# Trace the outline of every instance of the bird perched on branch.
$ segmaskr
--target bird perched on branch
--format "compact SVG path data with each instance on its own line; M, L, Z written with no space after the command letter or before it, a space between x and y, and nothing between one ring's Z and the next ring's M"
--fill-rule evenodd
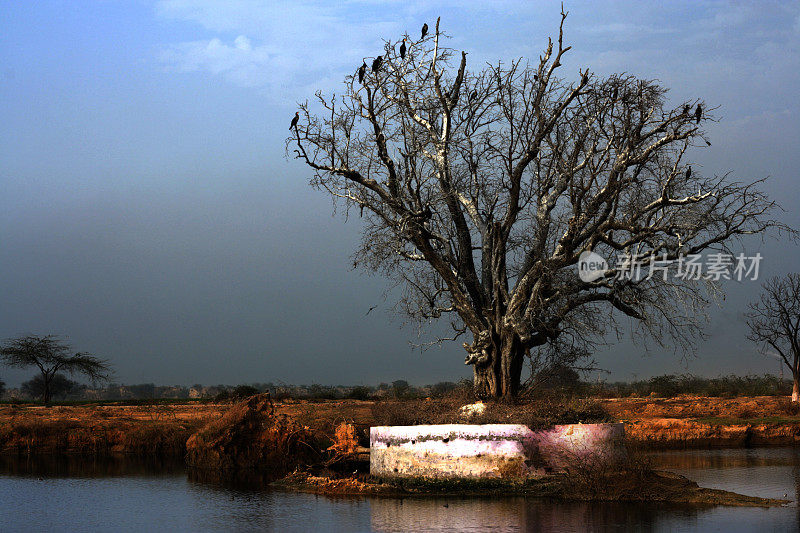
M404 38L402 42L399 50L400 52L401 59L404 59L406 55L406 46L405 41L406 39Z
M686 179L688 179L691 177L692 173L692 169L691 165L689 165L686 171L686 175L685 173Z
M690 112L690 107L689 105L685 105L683 109L683 113L684 115L688 115Z
M365 69L366 71L367 66L365 62L364 63L363 61L362 66L359 67L358 72L358 77L359 83L363 83L364 78L365 74Z
M383 57L379 56L374 59L374 60L372 64L372 70L373 72L377 72L380 68L383 61Z
M296 112L295 115L291 121L290 130L293 129L295 129L298 123L299 119L299 112Z
M428 27L427 23L424 23L424 24L421 31L421 38L423 38L427 35L428 31Z
M702 108L700 104L698 104L695 113L696 122L698 125L700 121L702 116Z

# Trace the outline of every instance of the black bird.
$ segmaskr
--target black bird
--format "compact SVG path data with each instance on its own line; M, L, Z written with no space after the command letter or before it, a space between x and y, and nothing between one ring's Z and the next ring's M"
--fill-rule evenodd
M695 113L696 122L698 125L700 121L702 116L702 108L700 104L698 104Z
M404 59L406 54L406 51L405 38L404 38L399 50L400 52L401 59Z
M291 121L290 130L296 128L297 124L299 120L299 112L296 112L295 115Z
M373 72L377 72L380 68L383 61L383 57L379 56L374 59L374 60L372 64L372 70Z
M582 75L581 83L584 84L586 84L587 83L589 78L588 73L588 71Z
M362 66L359 67L358 71L358 75L359 83L363 83L365 72L367 66L365 62L363 62Z
M687 168L686 173L686 179L689 180L692 174L692 170L691 165Z
M538 79L538 74L533 74L535 75L533 77L536 82Z
M619 90L618 86L614 86L613 92L612 95L612 101L616 101L618 96L618 90Z
M473 90L470 94L469 96L469 100L471 101L475 99L477 96L477 90Z
M422 28L421 33L421 38L423 38L427 35L428 31L428 27L427 23L425 23Z
M690 107L689 105L685 105L683 109L683 113L684 115L688 115L690 112Z

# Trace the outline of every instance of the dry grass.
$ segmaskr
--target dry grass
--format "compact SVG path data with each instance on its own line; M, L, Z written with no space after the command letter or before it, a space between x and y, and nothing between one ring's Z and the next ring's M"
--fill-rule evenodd
M471 416L462 415L461 408L464 404L460 399L435 399L378 402L373 407L373 414L376 425L405 425L458 423L489 424L495 423L522 424L535 429L543 429L558 424L607 422L612 420L610 416L601 403L595 400L552 396L518 404L510 404L498 402L487 402L484 413Z
M0 452L21 454L62 453L97 456L122 453L143 456L181 456L185 450L185 443L189 436L215 417L210 411L202 410L193 413L183 412L181 417L174 413L166 414L159 405L157 410L141 407L135 412L128 408L90 406L44 408L36 407L6 407L0 410Z
M551 396L516 405L488 403L484 415L469 419L460 417L460 407L474 401L467 390L458 388L441 398L430 399L373 401L343 400L311 402L291 400L275 404L275 414L286 415L319 437L321 448L336 442L336 429L345 423L352 425L359 445L368 446L368 427L375 425L405 425L460 422L479 423L521 423L536 428L559 423L622 420L628 422L627 432L635 438L654 446L668 447L691 445L737 444L748 439L750 443L795 443L800 437L800 409L786 398L769 396L732 398L681 397L668 399L632 398L606 400L585 400ZM143 455L182 455L189 436L208 423L221 418L232 405L195 403L167 405L82 405L53 407L0 405L0 453L66 453L96 456L124 453ZM748 425L753 427L749 434L744 434Z
M210 423L192 435L186 442L187 461L191 466L219 471L258 470L269 470L279 474L297 466L310 464L320 461L323 456L318 437L309 427L301 425L291 417L276 413L268 394L260 394L235 405L221 418Z

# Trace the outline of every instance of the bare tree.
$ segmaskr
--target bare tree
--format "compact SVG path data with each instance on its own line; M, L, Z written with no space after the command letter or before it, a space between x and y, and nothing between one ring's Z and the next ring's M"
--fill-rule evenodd
M51 335L43 336L30 335L7 340L0 347L0 360L5 364L12 367L23 368L37 366L41 374L41 390L42 400L45 405L49 405L52 395L52 385L58 378L60 372L72 375L79 374L85 375L94 381L107 379L110 368L108 362L86 353L73 353L70 345L56 336Z
M407 51L402 58L393 42L386 42L382 59L346 78L343 96L329 98L318 92L314 106L302 104L286 148L315 172L311 183L365 218L365 230L354 263L393 277L405 287L400 308L423 323L450 316L455 335L472 334L465 363L474 365L474 385L479 396L513 398L518 393L525 354L552 342L566 347L553 353L578 353L618 326L618 317L631 317L640 331L687 347L703 321L698 315L717 286L711 281L620 278L618 268L609 268L593 281L581 281L576 267L583 252L594 251L619 266L622 256L635 255L646 269L654 255L667 261L706 250L726 251L736 236L757 233L780 224L769 218L774 205L757 186L690 170L683 157L691 147L708 146L702 124L714 119L705 101L689 100L672 109L666 107L666 90L654 82L620 74L601 79L582 69L573 83L558 76L568 46L563 45L564 14L556 44L551 39L536 64L518 60L490 65L476 72L467 69L467 55L443 46L446 36L439 29L417 40L406 37Z
M759 300L749 305L749 312L745 314L749 330L748 339L761 345L768 350L774 350L792 372L793 380L792 402L797 402L800 398L800 274L792 273L783 278L774 277L762 285L763 290Z

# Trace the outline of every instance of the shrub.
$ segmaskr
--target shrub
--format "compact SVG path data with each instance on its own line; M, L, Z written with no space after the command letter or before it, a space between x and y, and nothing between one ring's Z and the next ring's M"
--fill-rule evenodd
M240 385L235 387L231 395L233 399L243 399L258 394L259 390L252 386L248 385Z
M309 388L309 399L314 400L338 399L340 395L337 389L330 386L326 386L318 384L312 384Z
M650 459L633 447L627 446L627 453L610 452L606 454L602 453L563 455L560 459L566 470L561 482L565 495L573 498L587 500L618 500L641 499L643 491L651 490L653 477L657 477L653 470Z
M363 400L367 400L371 397L372 393L370 388L365 386L355 386L348 392L347 397L348 399Z
M231 393L227 390L223 390L214 396L214 401L219 403L220 402L225 402L230 400L231 398Z

